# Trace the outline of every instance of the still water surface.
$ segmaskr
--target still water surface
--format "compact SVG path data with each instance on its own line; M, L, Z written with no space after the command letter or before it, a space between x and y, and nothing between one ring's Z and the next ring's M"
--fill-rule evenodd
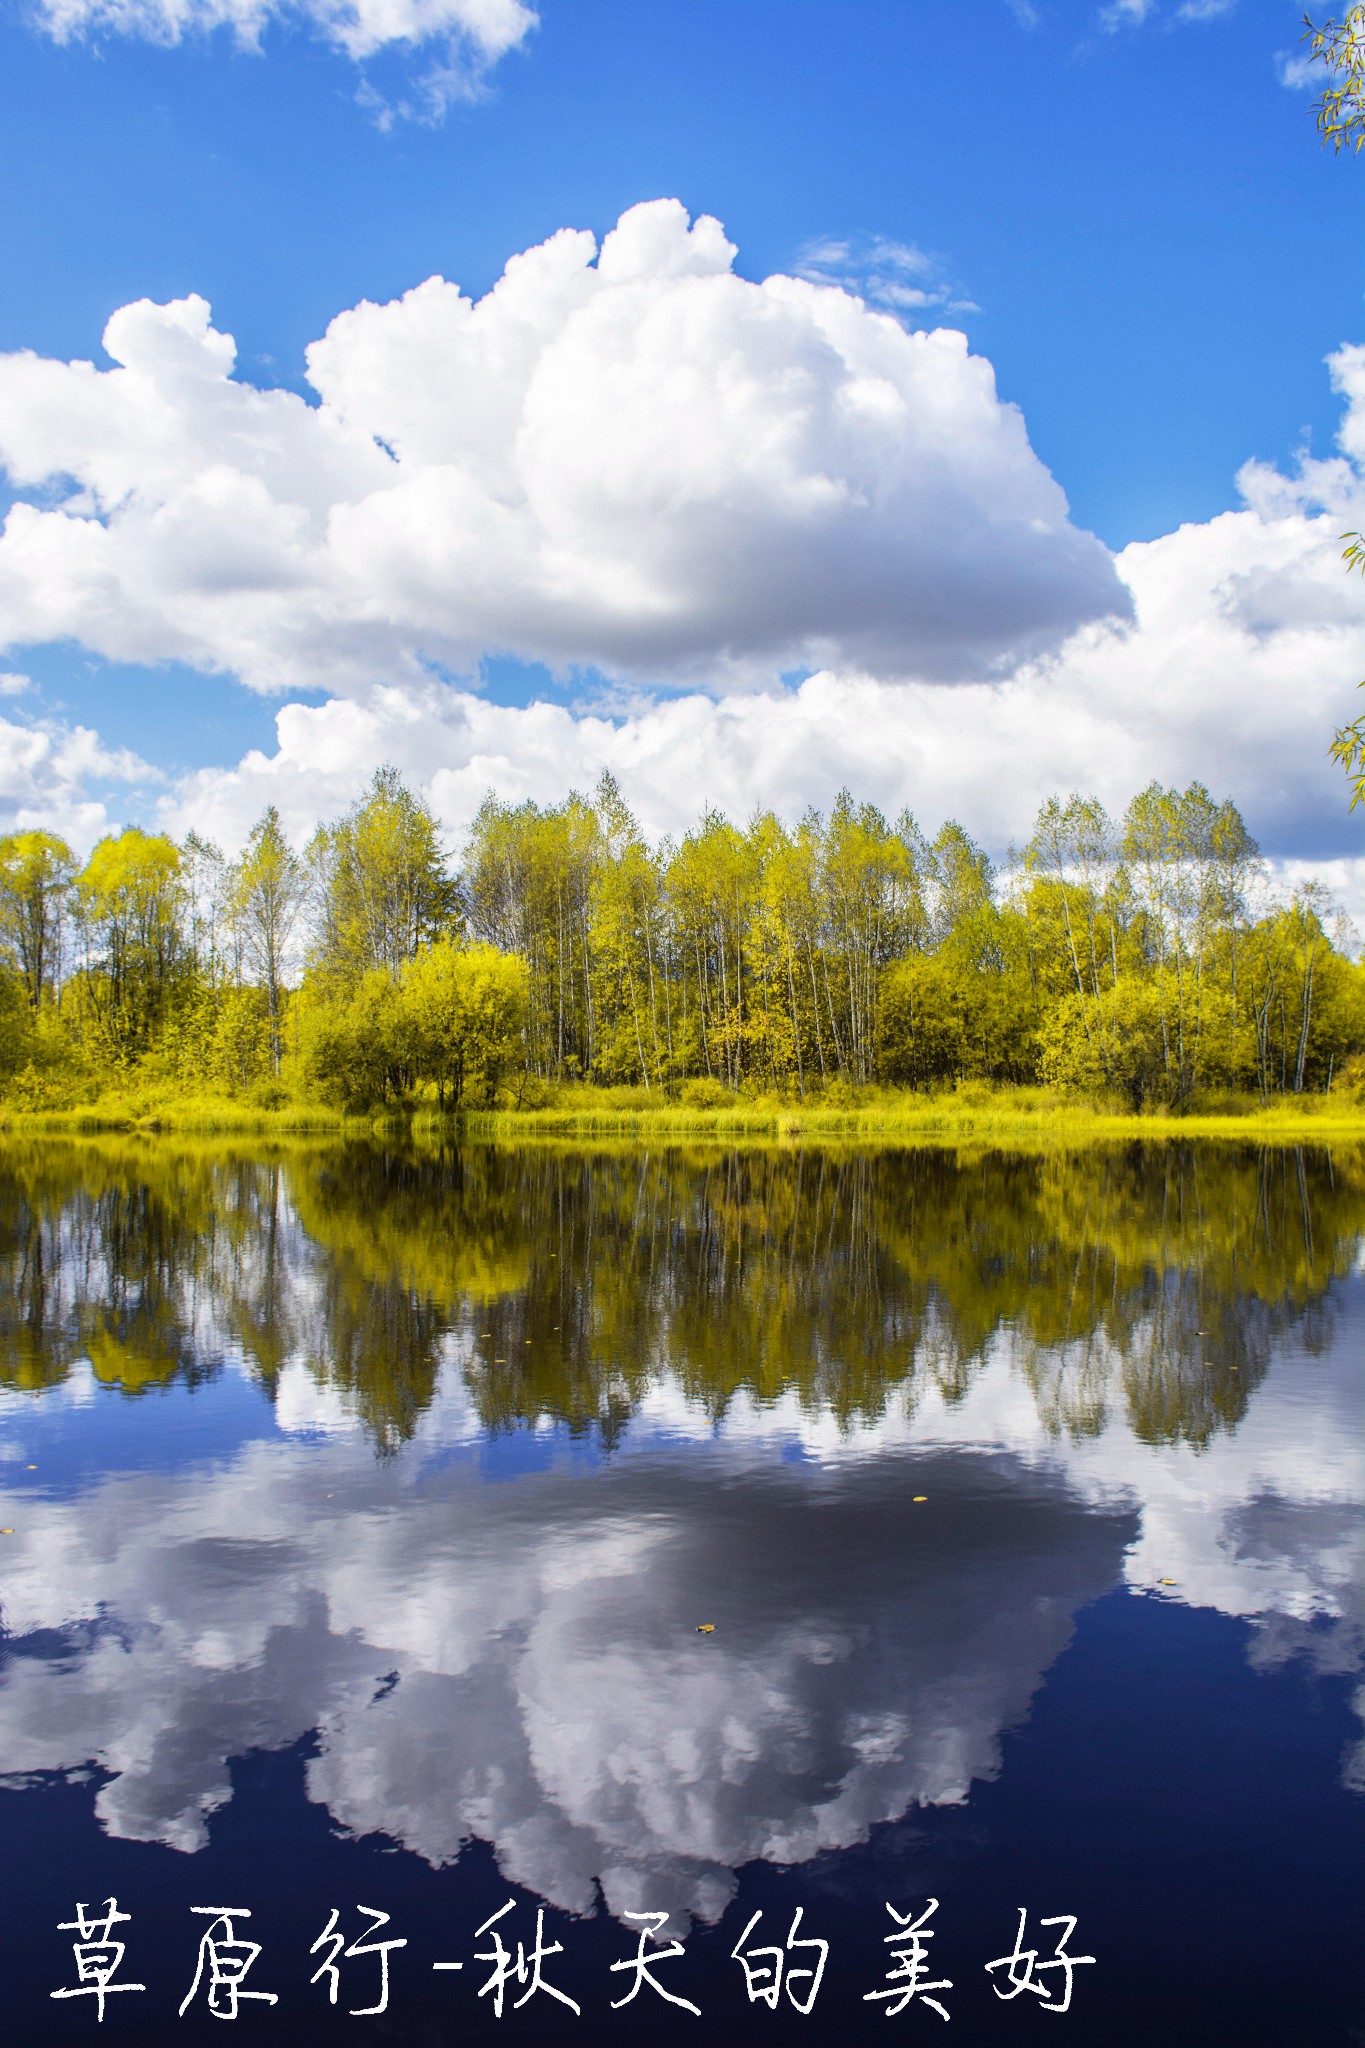
M76 1903L118 1898L121 1957L98 2038L154 2043L219 2038L209 2006L216 1925L193 1906L250 1908L230 1932L260 1949L219 2009L252 2039L444 2041L880 2040L896 2034L961 2042L1336 2048L1365 2041L1365 1252L1365 1157L1357 1153L1142 1147L1036 1158L900 1152L206 1150L48 1141L0 1150L0 2036L20 2044L90 2040L98 2001L78 1990ZM702 2020L626 1970L651 1911L686 1945L653 1975ZM532 1950L541 1912L544 1990L527 1974L481 1997L499 1937ZM334 1910L347 1943L406 1942L348 1957L316 1945ZM887 1907L923 1926L916 1958Z

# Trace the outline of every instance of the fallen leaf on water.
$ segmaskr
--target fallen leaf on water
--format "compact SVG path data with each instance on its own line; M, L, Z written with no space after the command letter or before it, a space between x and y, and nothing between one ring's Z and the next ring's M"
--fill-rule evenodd
M696 1632L708 1634L715 1632L715 1624L706 1623L697 1625Z
M14 1528L0 1528L0 1535L11 1535L15 1533Z
M1175 1586L1178 1582L1172 1578L1162 1578L1157 1583L1162 1586Z
M928 1496L913 1496L913 1503L922 1503L927 1502Z

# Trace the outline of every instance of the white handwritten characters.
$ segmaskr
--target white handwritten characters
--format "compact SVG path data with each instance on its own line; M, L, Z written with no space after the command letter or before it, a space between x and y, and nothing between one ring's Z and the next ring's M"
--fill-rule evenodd
M928 1961L927 1943L933 1939L935 1930L927 1929L924 1924L937 1910L939 1901L932 1897L917 1920L908 1913L902 1915L887 1901L886 1909L896 1923L895 1929L883 1938L890 1946L899 1967L887 1971L887 1987L864 1994L864 2001L892 2000L886 2007L885 2017L896 2017L917 1995L946 2022L952 2016L938 2000L929 1994L954 1988L951 1980L926 1980Z
M684 1945L676 1940L647 1952L646 1942L659 1943L669 1917L667 1912L625 1912L623 1916L627 1920L645 1923L641 1930L635 1957L622 1959L610 1965L611 1972L633 1970L636 1974L630 1989L622 1998L612 2001L611 2009L615 2010L631 2002L646 1983L667 2002L683 2008L695 2016L700 2016L699 2008L686 1999L670 1992L650 1974L656 1964L685 1954Z
M1020 1907L1019 1924L1013 1953L985 1965L989 1974L1006 1967L1011 1988L1003 1991L998 1984L993 1984L997 1997L1009 2001L1025 1989L1036 1993L1042 2002L1041 2009L1065 2013L1070 2005L1075 1967L1095 1963L1094 1956L1072 1956L1065 1951L1076 1924L1075 1916L1059 1915L1041 1919L1039 1924L1045 1928L1062 1924L1064 1932L1056 1939L1054 1956L1046 1962L1038 1963L1038 1949L1024 1949L1027 1909ZM1045 1971L1063 1971L1061 1997L1049 1999L1047 1993L1056 1987L1040 1981Z
M389 1994L389 1951L407 1946L407 1938L389 1938L383 1941L369 1941L358 1938L348 1946L338 1928L339 1912L333 1907L327 1925L309 1949L312 1955L328 1944L328 1954L309 1982L315 1984L326 1975L329 1981L329 1999L334 2006L337 2002L339 1971L337 1964L338 1953L349 1959L375 1954L380 1957L380 1995L377 2003L365 2008L349 2009L351 2016L374 2016L386 2013ZM372 1923L362 1934L372 1933L389 1922L391 1915L359 1904L356 1910Z
M754 1913L730 1954L744 1969L749 2002L764 2000L776 2011L784 1981L790 2003L801 2016L809 2016L818 1992L829 1952L829 1942L818 1938L796 1939L804 1908L797 1907L784 1949L776 1944L745 1951L745 1944L762 1916L761 1910ZM812 1967L792 1968L786 1959L794 1950L815 1949L819 1951L819 1961ZM809 1980L809 1990L800 1996L793 1988L795 1982Z
M242 1981L261 1951L260 1944L236 1937L233 1920L251 1917L250 1909L195 1906L189 1910L212 1921L200 1940L194 1980L178 2011L182 2018L197 1994L207 1964L208 1974L206 2001L210 2014L219 2019L236 2020L241 1999L253 1999L273 2004L278 2001L275 1993L242 1990Z
M60 1929L76 1931L80 1938L73 1946L78 1984L51 1992L50 1996L56 2000L92 1994L97 1998L97 2018L102 2022L105 2011L105 1996L111 1992L145 1992L146 1986L140 1983L113 1981L121 1964L126 1944L111 1938L113 1925L130 1921L132 1915L118 1911L116 1898L110 1897L103 1902L103 1912L97 1913L84 1902L78 1902L75 1921L58 1924Z
M475 1951L476 1959L493 1964L492 1972L479 1991L479 1997L493 1994L495 2018L502 2018L506 1985L513 1980L528 1987L513 2004L513 2011L524 2005L539 1991L543 1991L581 2016L581 2009L575 2001L543 1978L542 1963L546 1958L562 1952L563 1946L559 1941L546 1945L543 1940L544 1909L537 1909L535 1946L529 1951L518 1940L515 1959L503 1941L496 1924L515 1908L515 1901L511 1899L476 1930L476 1938L490 1932L493 1945L489 1951Z

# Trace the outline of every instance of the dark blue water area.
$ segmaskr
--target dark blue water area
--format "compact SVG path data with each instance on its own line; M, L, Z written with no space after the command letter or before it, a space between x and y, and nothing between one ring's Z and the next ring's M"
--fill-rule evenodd
M193 1856L103 1835L92 1811L98 1780L47 1779L0 1793L0 2039L17 2044L221 2042L221 2025L197 2002L180 2018L205 1922L192 1905L250 1907L234 1931L261 1943L242 1988L276 1992L276 2005L242 2003L235 2023L245 2039L453 2044L475 2039L752 2042L935 2039L992 2047L1060 2040L1081 2048L1350 2048L1365 2040L1365 1801L1342 1793L1340 1765L1355 1729L1346 1679L1310 1673L1301 1663L1253 1670L1246 1623L1153 1597L1115 1590L1086 1605L1024 1723L1005 1735L1001 1771L960 1805L916 1810L857 1846L790 1868L750 1864L718 1926L692 1929L682 1956L657 1966L657 1981L699 2006L701 2022L645 1989L621 2012L608 2009L633 1980L610 1967L634 1951L634 1937L611 1918L544 1913L545 1978L580 2004L578 2017L543 1992L495 2017L475 1929L511 1897L517 1905L499 1925L511 1946L534 1941L539 1900L503 1879L479 1842L441 1871L378 1837L347 1839L304 1791L311 1741L233 1762L233 1798L210 1819L208 1848ZM799 1908L797 1937L827 1940L830 1956L810 2015L749 2001L733 1949L755 1912L763 1915L748 1944L786 1943ZM114 1894L128 1913L122 1974L148 1989L109 1998L99 2035L93 1997L53 2002L50 1991L73 1983L73 1908ZM1096 1959L1075 1969L1070 2011L1046 2012L1030 1989L1002 2000L984 1965L1013 1951L1021 1906L1041 1964L1054 1954L1042 1917L1075 1915L1069 1953ZM925 1978L952 1980L938 1994L951 2028L918 1997L895 2017L865 1997L892 1967L886 1902L917 1913L935 1896ZM309 1955L334 1906L348 1940L366 1928L361 1903L392 1915L373 1939L396 1938L388 2011L354 2019L347 2009L377 2002L381 1968L375 1955L341 1961L337 2007L309 1980L323 1954ZM438 1960L463 1962L460 1973L433 1973Z
M1101 2048L1365 2048L1365 1818L1361 1734L1363 1178L1307 1154L1297 1165L1226 1155L992 1168L919 1161L675 1163L642 1188L624 1166L479 1157L477 1171L390 1161L215 1168L223 1212L286 1219L279 1232L179 1230L178 1187L54 1155L48 1182L22 1181L0 1244L0 1781L0 2046L222 2041L224 2020L191 1993L208 1907L242 1909L234 1932L259 1944L234 2025L259 2042L673 2041L1076 2043ZM690 1905L699 1916L657 1978L699 2017L646 1989L618 2012L636 1940L622 1909ZM79 1985L73 1918L112 1897L128 1916L104 2019ZM511 1901L497 1927L514 1953L543 1927L545 1975L580 2011L513 1980L497 2017L479 1928ZM737 1943L798 1970L829 1954L811 2011L748 1999ZM369 1939L398 1941L385 2011L375 1953L341 1958L338 2003L326 2000L324 1928L364 1942L368 1909L391 1916ZM912 1945L887 1910L921 1919L923 1976L904 2010L871 1998ZM1048 2011L1011 1951L1034 1949L1049 2005L1065 1988L1055 1940L1074 1916L1070 2009ZM99 1384L80 1347L122 1331L102 1361L131 1385ZM465 1270L499 1278L501 1323L466 1291ZM548 1283L575 1272L575 1314ZM639 1216L666 1220L640 1253Z

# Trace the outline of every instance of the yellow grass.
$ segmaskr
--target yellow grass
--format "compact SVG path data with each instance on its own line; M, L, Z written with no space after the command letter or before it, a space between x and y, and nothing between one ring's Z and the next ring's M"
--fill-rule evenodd
M1195 1105L1185 1113L1125 1111L1116 1105L1081 1101L1038 1088L969 1084L935 1093L885 1089L839 1090L802 1102L772 1098L730 1098L719 1104L670 1100L640 1088L559 1087L537 1108L500 1108L440 1116L432 1105L378 1116L354 1115L308 1100L291 1100L269 1107L231 1096L179 1096L159 1087L131 1088L70 1109L21 1110L0 1106L0 1133L25 1136L115 1131L207 1137L218 1135L411 1137L419 1142L458 1139L516 1143L547 1139L817 1143L1019 1145L1210 1139L1279 1144L1365 1141L1365 1105L1344 1095L1292 1097L1263 1109L1254 1098L1224 1097Z

